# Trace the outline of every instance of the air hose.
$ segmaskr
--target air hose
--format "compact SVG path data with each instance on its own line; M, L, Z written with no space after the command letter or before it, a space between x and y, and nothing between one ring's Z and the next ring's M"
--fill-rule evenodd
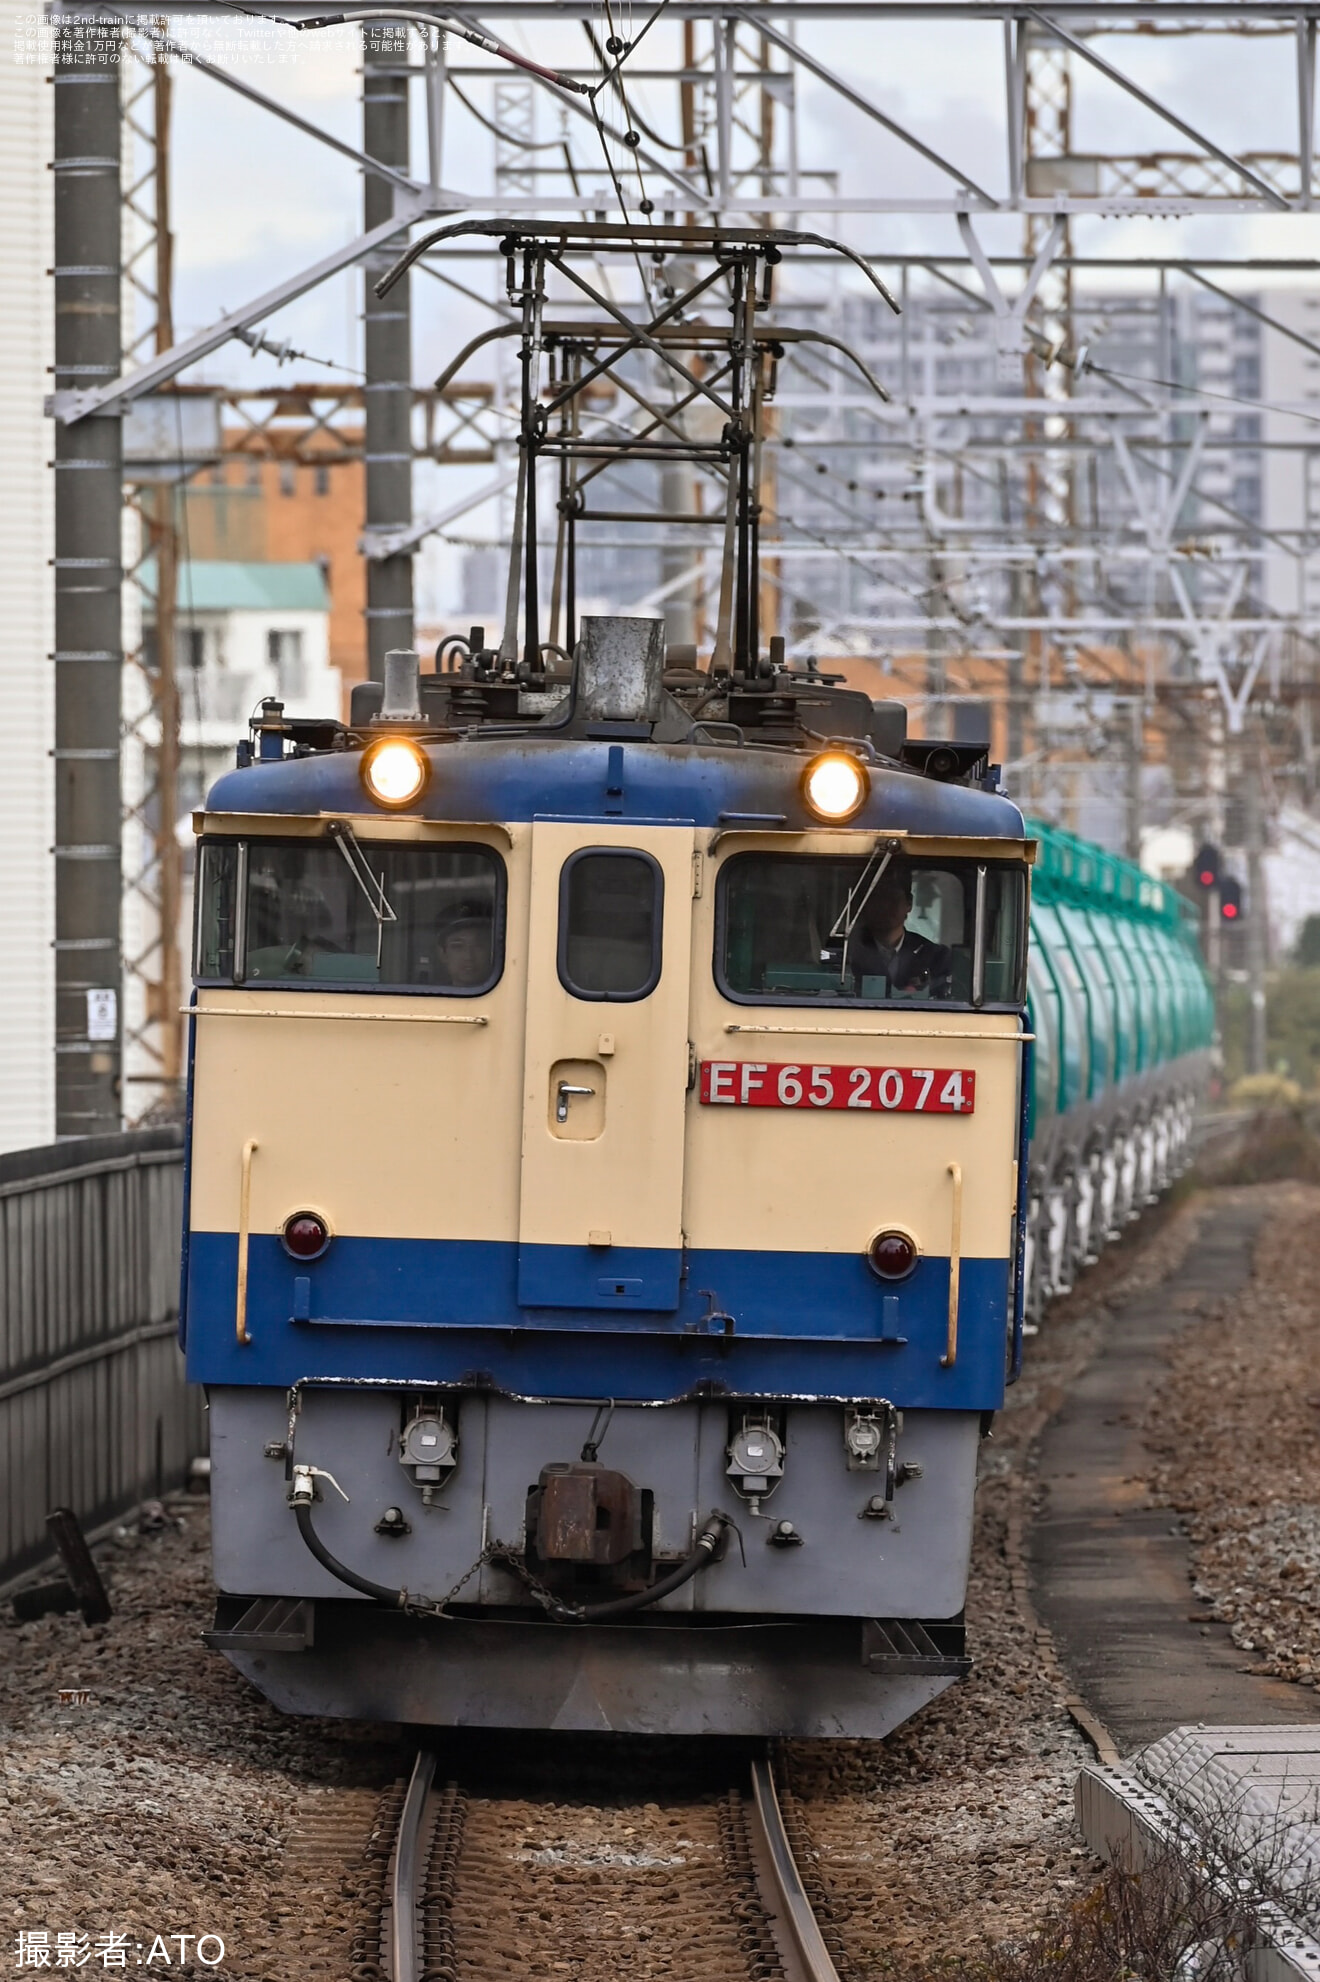
M589 1622L623 1615L643 1609L682 1586L712 1561L730 1518L716 1509L709 1516L690 1555L666 1575L644 1589L614 1600L561 1613L573 1621Z
M338 1580L381 1603L393 1608L403 1608L409 1600L407 1592L376 1583L358 1573L339 1561L327 1548L316 1533L313 1525L310 1504L294 1502L296 1521L303 1540L314 1557Z
M668 1573L644 1589L611 1601L579 1608L559 1604L549 1613L561 1622L587 1623L628 1614L646 1608L680 1587L712 1562L731 1517L715 1509L709 1516L690 1554ZM295 1466L289 1501L294 1510L299 1533L310 1552L334 1578L391 1609L405 1609L419 1601L403 1589L395 1589L368 1579L339 1561L316 1534L311 1514L315 1496L315 1476L330 1478L318 1468Z

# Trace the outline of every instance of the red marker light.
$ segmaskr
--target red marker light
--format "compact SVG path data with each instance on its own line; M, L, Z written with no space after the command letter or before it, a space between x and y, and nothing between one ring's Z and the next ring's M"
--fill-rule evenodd
M906 1278L913 1270L919 1257L918 1246L909 1234L891 1229L880 1233L870 1241L867 1252L867 1259L873 1271L883 1280L894 1281Z
M309 1261L320 1257L328 1247L331 1235L326 1222L319 1214L305 1211L290 1215L282 1227L281 1240L285 1250L293 1258L299 1261Z

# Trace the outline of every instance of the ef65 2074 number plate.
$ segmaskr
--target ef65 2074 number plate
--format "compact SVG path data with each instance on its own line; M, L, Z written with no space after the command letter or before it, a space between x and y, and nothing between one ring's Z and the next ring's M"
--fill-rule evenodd
M763 1063L740 1061L702 1061L700 1069L700 1102L711 1105L969 1114L975 1106L975 1074L971 1070L848 1066L801 1063Z

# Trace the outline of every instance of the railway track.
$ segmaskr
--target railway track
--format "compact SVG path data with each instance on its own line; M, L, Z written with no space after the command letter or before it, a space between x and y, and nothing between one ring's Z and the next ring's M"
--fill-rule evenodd
M597 1913L602 1972L614 1972L611 1950L646 1967L652 1936L659 1965L682 1982L848 1982L817 1914L826 1910L790 1800L787 1815L769 1759L753 1759L746 1781L668 1820L678 1830L673 1851L644 1840L634 1851L602 1846L600 1864L643 1875L645 1897L633 1893L613 1908L603 1871L586 1872L593 1885L551 1901L530 1889L555 1863L581 1866L592 1848L583 1841L529 1848L528 1837L556 1836L564 1806L552 1806L552 1821L529 1824L527 1802L481 1798L440 1777L434 1750L420 1749L405 1790L387 1801L372 1849L384 1872L379 1884L379 1959L358 1959L351 1968L356 1982L478 1982L486 1975L506 1974L512 1957L532 1972L582 1972L577 1960L565 1960L567 1928L592 1932L588 1914ZM521 1866L529 1891L510 1900L506 1890ZM547 1944L534 1951L527 1938L528 1927Z

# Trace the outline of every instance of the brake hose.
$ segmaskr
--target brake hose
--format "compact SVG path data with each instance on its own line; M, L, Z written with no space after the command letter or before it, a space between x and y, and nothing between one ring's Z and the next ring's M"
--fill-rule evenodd
M725 1528L730 1525L730 1517L715 1509L708 1518L690 1555L666 1575L644 1589L614 1600L564 1612L565 1616L575 1621L588 1622L622 1615L645 1608L682 1586L713 1560Z
M690 1554L668 1573L644 1589L610 1601L580 1608L558 1605L550 1614L560 1622L588 1623L644 1609L679 1588L712 1562L731 1517L715 1509L709 1516ZM290 1501L301 1537L313 1556L338 1580L391 1609L404 1609L418 1600L406 1591L374 1582L340 1562L325 1545L314 1529L311 1511L315 1496L315 1477L331 1477L315 1467L294 1466Z

